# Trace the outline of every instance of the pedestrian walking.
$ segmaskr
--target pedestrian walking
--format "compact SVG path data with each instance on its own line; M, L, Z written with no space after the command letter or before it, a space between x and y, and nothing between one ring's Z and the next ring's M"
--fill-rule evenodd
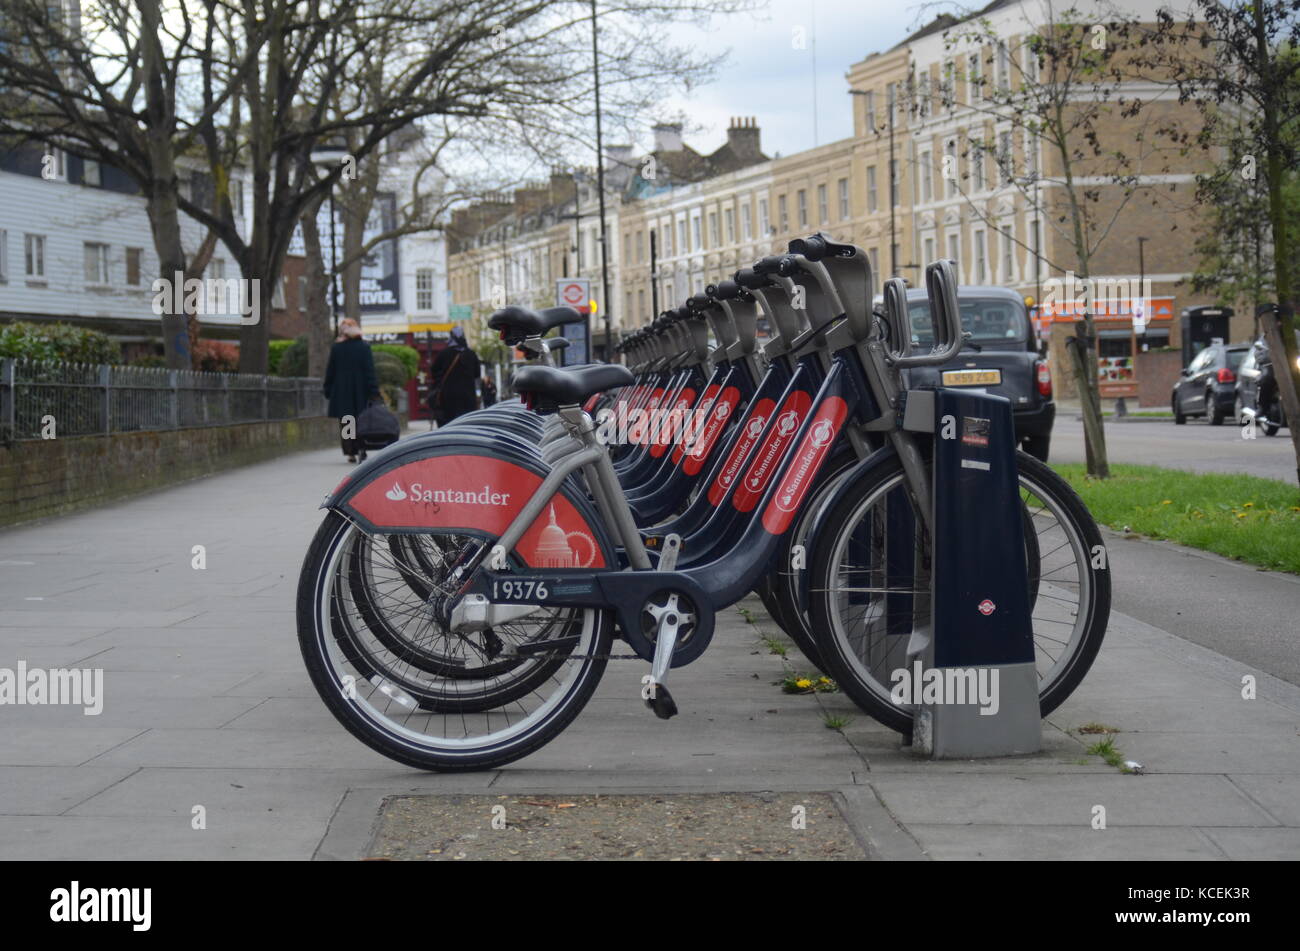
M490 376L484 375L480 381L480 390L482 405L485 408L494 405L497 400L497 391L495 385Z
M328 416L339 419L342 450L348 461L353 463L365 458L366 453L356 434L356 421L371 399L380 396L372 352L368 343L363 339L360 325L352 318L345 318L339 325L340 335L331 348L322 390L328 399Z
M472 411L478 407L476 384L481 374L481 366L478 356L468 345L462 328L456 325L450 332L448 345L435 359L431 369L431 380L428 404L435 421L441 426L464 414Z

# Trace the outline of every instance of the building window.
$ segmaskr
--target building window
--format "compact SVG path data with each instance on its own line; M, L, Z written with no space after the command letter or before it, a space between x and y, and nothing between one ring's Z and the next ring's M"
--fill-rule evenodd
M900 185L897 159L890 159L890 177L891 205L898 206L900 202Z
M637 308L636 315L637 319L643 321L647 319L645 311L645 289L643 288L637 290Z
M1011 66L1008 46L1005 40L999 40L997 47L998 87L1001 92L1008 92L1010 85L1010 74Z
M433 304L433 268L418 268L415 276L416 298L416 309L424 311L432 310Z
M970 158L971 166L972 192L984 191L985 187L984 164L984 156L982 144L972 141Z
M805 230L808 226L808 211L806 190L800 189L797 193L797 201L799 221L799 227Z
M635 260L637 264L645 261L645 234L644 230L638 230L636 234L635 242L636 254Z
M664 224L662 228L662 247L661 251L664 256L672 256L672 230L670 224Z
M624 233L623 250L624 264L631 263L632 259L631 252L631 245L632 237L630 232Z
M1031 44L1026 36L1026 41L1022 43L1023 61L1023 78L1026 83L1036 83L1038 79L1038 58L1034 52Z
M768 203L766 197L759 200L759 232L761 237L765 239L771 232Z
M932 153L927 151L922 153L920 158L922 201L927 203L933 200L933 172Z
M976 230L974 234L974 275L973 282L980 285L987 283L988 278L987 271L987 259L986 236L984 230Z
M931 95L930 82L930 78L928 74L921 77L917 84L917 109L918 117L922 119L929 118L931 111L931 104L930 99Z
M692 235L693 243L690 250L697 252L703 249L701 216L697 215L692 218Z
M729 207L724 210L724 217L726 237L726 241L729 245L735 243L735 226L733 209Z
M1026 129L1025 136L1025 165L1027 176L1032 180L1037 178L1038 174L1038 141L1036 136L1030 131Z
M879 258L878 249L873 247L868 252L871 270L871 291L873 296L879 292L880 284Z
M231 200L234 214L238 216L244 216L244 184L242 180L236 178L230 185Z
M84 277L87 284L103 285L109 283L108 270L108 245L97 243L85 242L84 246Z
M709 212L709 236L711 248L718 248L721 244L721 234L719 230L719 224L717 212Z
M889 127L894 127L896 123L897 83L891 83L887 85L887 119Z
M742 239L747 242L752 239L752 226L751 207L749 203L744 203L741 207L741 215Z
M954 105L955 95L955 67L952 59L943 63L940 93L942 103L947 113L951 114Z
M865 96L866 122L867 130L875 132L876 126L876 116L874 90L868 91Z
M981 72L980 53L969 54L967 62L967 80L968 88L967 92L968 104L975 104L979 96L979 92L981 85Z
M867 174L867 203L869 212L876 212L878 208L878 203L876 175L876 166L868 166L866 170Z
M960 259L960 238L959 234L954 233L947 236L948 252L948 258L957 266Z
M689 253L688 237L687 232L687 222L685 218L678 220L678 228L676 254L683 254Z
M943 171L945 183L945 196L950 198L957 194L958 189L959 167L956 141L950 139L945 146L945 167Z
M143 248L125 248L126 282L128 286L137 287L141 285L142 279L142 262Z
M934 261L935 242L933 237L926 237L923 242L923 266L928 265Z
M778 197L778 204L779 226L781 234L789 231L789 221L787 203L787 196L783 194Z
M1004 131L999 134L997 159L1000 171L1000 184L1004 187L1011 184L1013 169L1013 157L1010 131Z
M24 234L25 276L29 278L45 278L45 235Z
M100 164L94 160L88 159L84 161L83 170L83 184L93 187L101 187L101 171Z
M1014 239L1013 224L1009 224L1002 232L1002 245L1003 249L1001 269L1001 280L1005 283L1010 283L1014 276Z
M828 190L825 184L818 185L818 200L819 222L823 224L829 223L830 219L828 204Z
M285 299L284 278L282 275L276 282L273 292L271 304L273 309L285 310Z

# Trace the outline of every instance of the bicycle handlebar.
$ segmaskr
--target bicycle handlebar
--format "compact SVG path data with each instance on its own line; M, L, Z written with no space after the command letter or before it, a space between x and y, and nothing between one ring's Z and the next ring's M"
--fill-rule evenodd
M905 293L896 285L892 297L888 290L897 278L887 282L886 307L894 306L901 318L895 317L894 323L898 324L903 335L904 349L892 355L895 366L901 368L941 365L950 361L960 352L964 339L956 293L957 283L952 261L940 260L929 265L926 270L926 286L932 312L932 321L935 333L936 348L928 354L914 356L906 355L910 347ZM939 330L943 328L943 340L940 346Z

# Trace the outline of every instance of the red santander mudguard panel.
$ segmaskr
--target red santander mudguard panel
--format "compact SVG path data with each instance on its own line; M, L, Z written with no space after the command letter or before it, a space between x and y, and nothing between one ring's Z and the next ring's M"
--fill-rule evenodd
M775 405L775 401L771 399L764 399L755 404L744 424L744 429L709 490L708 499L713 506L720 504L735 483L751 449L757 441Z
M708 456L735 409L739 399L739 389L728 386L711 406L703 430L695 441L683 465L683 471L689 475L696 475L703 466Z
M679 464L689 442L698 436L707 416L711 409L719 388L718 384L711 384L705 390L700 400L690 412L678 439L671 458L673 465Z
M677 437L690 412L696 394L692 388L685 388L673 406L660 414L654 434L654 441L650 453L653 458L661 458Z
M472 529L495 536L502 534L541 484L543 477L508 461L473 455L444 455L418 459L377 476L348 500L346 506L380 531L396 529ZM559 493L525 533L514 551L532 568L600 568L607 567L593 530L579 511Z
M809 394L801 390L797 390L788 396L776 418L765 442L755 454L751 465L731 501L737 511L748 512L754 509L770 481L780 466L783 455L808 413L812 401Z
M829 397L819 408L808 431L782 477L781 484L764 512L762 523L765 529L773 534L781 534L787 529L812 484L821 465L830 451L847 414L847 404L840 397Z

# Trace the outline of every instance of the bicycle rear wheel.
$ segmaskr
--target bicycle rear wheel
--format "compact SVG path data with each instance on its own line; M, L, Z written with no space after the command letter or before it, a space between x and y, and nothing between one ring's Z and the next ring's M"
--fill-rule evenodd
M904 733L911 728L912 708L893 703L891 674L906 667L907 644L913 625L926 622L928 579L915 574L913 552L929 550L931 541L911 503L897 458L867 474L855 492L846 494L829 514L826 533L815 541L810 562L810 610L821 653L838 685L863 709L885 725ZM1069 696L1089 669L1104 637L1110 610L1110 570L1094 553L1102 543L1097 526L1071 487L1043 463L1018 451L1020 493L1027 520L1026 549L1030 572L1030 597L1041 712L1045 717Z
M612 642L613 621L609 611L582 609L541 610L544 626L561 625L568 637L563 648L508 663L506 669L484 678L447 677L430 659L446 660L467 656L450 644L457 635L446 633L446 644L433 649L409 633L394 645L391 623L382 628L384 638L372 629L355 591L355 560L362 554L373 554L377 547L357 540L362 529L336 512L330 512L320 527L305 559L298 590L297 612L300 647L313 684L331 712L353 735L383 755L416 768L439 771L463 771L495 768L525 756L554 739L584 707L602 676ZM428 698L455 698L462 691L480 694L499 677L516 687L524 677L529 689L488 707L477 704L428 703Z

